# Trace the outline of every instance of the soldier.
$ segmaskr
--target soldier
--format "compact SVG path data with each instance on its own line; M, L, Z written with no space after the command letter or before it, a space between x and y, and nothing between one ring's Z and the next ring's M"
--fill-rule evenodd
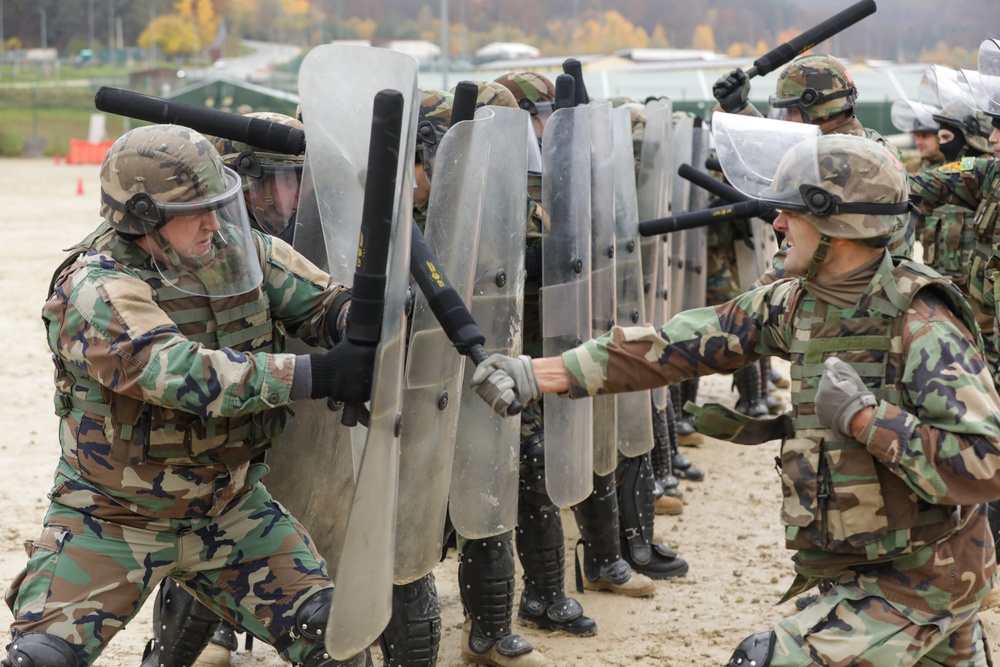
M774 226L791 240L785 268L793 277L750 291L721 306L688 311L660 327L618 328L558 357L531 360L494 356L477 369L472 386L501 413L516 391L521 400L550 392L579 396L652 387L701 373L733 371L766 354L792 360L794 412L771 421L771 432L739 440L746 444L777 436L783 439L780 467L784 499L782 516L797 575L784 600L828 579L833 583L811 606L742 641L727 665L771 665L840 664L848 655L852 664L991 664L977 609L995 579L994 545L988 531L985 503L1000 496L1000 399L977 347L978 330L971 312L957 289L931 269L888 253L884 248L899 212L908 206L905 174L901 163L883 147L865 138L841 135L801 136L788 150L787 128L763 126L759 119L730 134L737 155L753 150L755 167L766 150L780 143L786 153L778 164L756 170L769 184L743 182L746 192L782 210ZM730 166L720 148L720 157L731 181Z
M830 55L808 55L796 57L778 76L775 93L770 99L769 115L793 122L809 123L818 126L824 134L847 134L866 137L888 147L899 157L898 151L877 132L862 125L855 115L855 104L858 92L851 77L843 63ZM713 87L713 94L725 112L757 116L761 114L748 101L750 84L744 71L738 68L717 80ZM889 245L891 254L912 257L915 231L904 213L900 218ZM781 275L780 252L765 280L770 280Z
M966 237L958 244L964 251L950 258L956 269L956 277L973 304L978 318L986 324L986 357L995 373L999 363L994 337L988 333L996 331L996 274L998 241L993 232L1000 203L1000 181L996 177L996 159L1000 154L1000 104L976 113L967 111L937 118L946 122L944 139L948 139L957 130L968 139L967 128L975 124L979 129L971 133L976 144L960 149L954 156L960 159L910 177L910 195L914 203L928 216L943 206L958 207L946 209L957 219L960 215L964 221L961 227ZM993 127L988 139L994 156L974 157L981 151L988 150L982 141L987 120ZM1000 100L1000 86L990 93ZM950 120L951 116L965 119L957 122ZM962 208L975 214L961 213ZM958 274L964 266L964 275Z
M994 343L994 328L993 317L984 311L969 289L969 271L976 235L972 211L964 205L944 204L920 216L916 231L922 241L924 263L952 280L969 300L984 337L984 356L995 365L998 359ZM939 123L940 149L949 165L960 165L962 160L980 157L989 158L989 117L967 106L963 101L955 99L932 117Z
M906 99L899 99L894 102L891 109L891 121L898 131L910 134L919 153L918 157L908 160L904 163L908 173L915 173L938 166L946 160L939 148L938 134L939 126L933 115L941 109L920 102Z
M62 448L44 529L28 548L29 562L7 593L15 618L6 664L43 664L58 667L92 663L120 628L132 618L155 585L169 576L214 613L275 647L286 660L305 665L340 665L325 652L321 630L329 613L333 585L307 531L276 504L260 481L266 468L253 462L280 433L291 401L324 397L354 402L368 399L374 352L340 339L350 293L279 240L250 230L238 175L226 168L212 144L198 133L180 126L154 125L134 129L114 143L101 167L102 225L76 247L55 273L43 315L56 367L56 403ZM326 354L298 355L271 353L278 323L291 335L331 348ZM165 654L161 664L181 664ZM363 654L347 664L367 664Z
M231 653L238 648L236 634L244 631L213 614L168 577L158 590L154 603L158 621L153 624L153 638L148 642L143 655L143 667L157 667L161 654L170 656L182 664L196 663L197 667L229 665ZM213 142L225 165L236 171L241 176L243 192L251 227L291 244L303 164L303 155L281 155L218 136ZM244 115L302 130L303 126L297 119L278 113L249 111ZM249 634L246 641L248 651L253 641ZM163 635L164 627L172 629L168 637ZM199 657L197 651L200 646L206 646Z

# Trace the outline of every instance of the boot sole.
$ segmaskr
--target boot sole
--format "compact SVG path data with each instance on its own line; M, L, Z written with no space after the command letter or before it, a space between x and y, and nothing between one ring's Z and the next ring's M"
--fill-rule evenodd
M586 628L579 631L575 631L569 627L549 622L547 623L541 623L531 618L519 614L517 618L520 625L531 628L553 632L560 632L569 635L579 637L588 637L596 635L597 631L596 627Z
M631 589L617 586L611 583L600 580L594 582L585 579L584 584L585 590L607 592L628 597L634 597L639 598L652 597L655 593L655 586L650 586L646 588L639 588Z

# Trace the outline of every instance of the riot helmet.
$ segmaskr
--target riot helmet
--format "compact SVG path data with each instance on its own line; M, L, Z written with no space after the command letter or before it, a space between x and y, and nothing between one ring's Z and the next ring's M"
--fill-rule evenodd
M262 283L262 272L248 218L239 176L225 165L213 145L196 131L178 125L151 125L134 129L118 139L106 154L100 173L102 206L101 215L122 237L136 241L149 251L154 265L166 283L186 293L212 297L234 296L256 288Z
M251 216L261 230L290 242L295 213L297 209L305 156L274 153L223 137L217 137L213 143L227 166L232 168L241 176L245 196ZM304 130L303 124L298 120L283 114L271 112L251 112L246 116Z
M938 122L934 119L934 114L939 113L940 108L913 100L903 99L898 99L891 105L890 118L894 127L901 132L912 133L931 132L936 133L939 128Z
M416 133L416 159L420 161L428 178L431 179L433 159L442 140L451 123L451 116L453 100L453 94L444 91L428 89L421 92Z
M545 123L554 110L555 92L555 87L552 81L539 73L531 72L507 73L495 80L510 90L520 107L528 112L532 117L532 124L540 142Z
M858 94L853 81L843 64L834 57L827 55L810 55L797 57L779 74L775 94L770 97L769 117L784 119L789 108L798 109L805 123L814 123L837 114L853 110Z
M719 159L727 180L744 194L779 209L795 211L826 237L860 241L873 245L884 245L899 223L897 216L909 210L907 180L902 164L886 147L867 138L842 134L822 134L813 126L732 114L718 114L713 120Z

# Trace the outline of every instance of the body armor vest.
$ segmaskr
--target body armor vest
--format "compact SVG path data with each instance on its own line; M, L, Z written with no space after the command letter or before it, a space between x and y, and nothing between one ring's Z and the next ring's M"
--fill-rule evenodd
M782 519L786 527L786 544L789 549L826 552L835 555L842 565L844 556L856 556L858 563L888 560L950 535L958 527L956 508L930 504L919 499L903 480L877 461L860 441L836 439L831 429L824 428L815 413L814 400L826 357L836 356L850 363L878 399L902 406L901 379L905 362L902 343L904 315L920 289L934 289L974 333L978 331L969 306L946 280L922 266L902 259L895 267L887 256L858 305L843 311L804 292L799 305L791 351L791 369L795 435L782 443L781 470L783 498Z
M87 374L85 367L54 357L56 365L56 412L61 418L74 408L103 417L105 437L111 446L111 458L122 463L136 464L148 461L181 466L248 462L263 451L282 432L288 410L283 407L236 417L203 417L187 412L146 402L109 390ZM53 285L66 268L76 263L81 252L97 252L104 256L92 256L94 261L107 264L109 256L119 270L138 277L152 287L155 300L188 339L214 350L229 348L243 353L272 352L274 331L269 305L261 286L244 294L216 299L192 295L165 283L144 252L132 244L124 242L105 224L70 251L72 255L56 272Z

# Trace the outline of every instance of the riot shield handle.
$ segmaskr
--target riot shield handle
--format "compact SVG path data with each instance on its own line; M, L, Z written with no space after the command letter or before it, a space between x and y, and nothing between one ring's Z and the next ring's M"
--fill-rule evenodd
M396 186L405 97L398 91L387 89L378 92L374 99L361 227L352 291L351 309L346 328L346 337L355 345L378 346L381 336L388 257L395 203ZM346 426L355 426L358 422L358 405L346 404L340 423Z
M877 8L875 0L862 0L811 28L787 42L782 44L756 60L751 68L745 72L748 79L759 75L763 76L790 62L797 56L810 50L823 41L837 34L866 17L876 12Z
M488 357L483 347L486 339L463 301L451 284L414 219L411 223L411 262L410 269L415 281L427 300L428 304L441 326L460 354L468 356L477 366ZM508 414L512 416L522 411L523 406L516 400L508 409Z

